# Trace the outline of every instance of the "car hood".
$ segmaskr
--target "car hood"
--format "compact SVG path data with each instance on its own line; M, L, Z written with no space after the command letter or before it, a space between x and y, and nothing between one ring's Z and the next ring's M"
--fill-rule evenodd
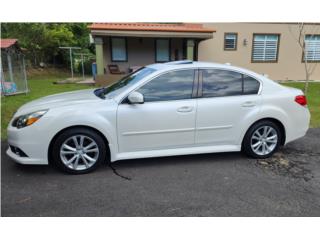
M19 114L24 114L29 113L33 111L43 110L46 109L55 108L63 106L67 106L79 104L87 104L93 102L103 101L103 99L97 97L94 93L94 89L85 89L87 90L82 90L69 92L58 94L50 95L30 102L22 106L18 111Z

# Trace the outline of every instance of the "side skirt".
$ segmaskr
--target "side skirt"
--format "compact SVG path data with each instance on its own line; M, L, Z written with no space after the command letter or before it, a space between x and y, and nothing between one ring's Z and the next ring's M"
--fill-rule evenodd
M114 159L111 160L112 162L120 160L132 159L143 158L162 157L167 156L188 155L195 154L214 153L223 152L236 152L241 151L241 146L239 145L221 145L217 146L206 146L183 148L170 149L158 150L143 151L129 152L116 154Z

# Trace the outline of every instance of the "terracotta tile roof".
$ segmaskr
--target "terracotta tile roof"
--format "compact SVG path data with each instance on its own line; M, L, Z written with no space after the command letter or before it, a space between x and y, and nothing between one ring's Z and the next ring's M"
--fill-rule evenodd
M160 23L126 23L122 22L124 23L94 23L89 26L89 29L94 30L106 30L129 31L153 31L176 32L196 32L211 33L216 31L214 29L206 28L201 24L191 23L168 23L164 24Z
M1 49L9 48L10 47L16 43L17 41L17 39L0 39L0 43Z

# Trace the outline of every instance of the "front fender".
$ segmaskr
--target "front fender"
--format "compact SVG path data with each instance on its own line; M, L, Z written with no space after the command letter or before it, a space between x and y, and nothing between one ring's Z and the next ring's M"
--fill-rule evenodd
M67 128L79 126L86 126L95 129L105 136L104 137L108 140L111 157L111 161L113 160L115 155L118 150L117 138L116 129L116 111L96 111L96 108L95 111L91 110L83 111L69 111L58 114L53 111L50 116L46 116L47 127L42 127L48 129L47 134L48 140L51 142L54 137L60 132ZM49 149L49 143L48 146Z

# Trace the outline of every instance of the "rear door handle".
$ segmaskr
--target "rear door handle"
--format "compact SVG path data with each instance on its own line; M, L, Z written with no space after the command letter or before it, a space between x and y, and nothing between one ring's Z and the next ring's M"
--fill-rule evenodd
M248 101L243 103L240 105L243 107L252 107L256 105L256 103L252 101Z
M184 106L179 108L178 107L177 112L190 112L194 109L193 108L192 106Z

